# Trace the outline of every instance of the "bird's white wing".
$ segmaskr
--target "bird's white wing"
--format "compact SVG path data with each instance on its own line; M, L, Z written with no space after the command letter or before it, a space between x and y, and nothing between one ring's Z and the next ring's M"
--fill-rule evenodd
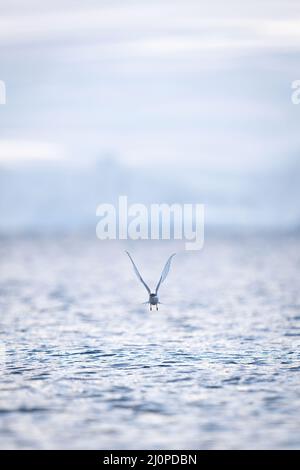
M157 294L160 286L163 283L167 276L169 272L172 259L176 254L177 253L173 253L168 259L165 265L158 283L156 289L155 293Z
M143 279L138 270L131 256L127 250L126 253L128 256L132 264L136 275L140 281L144 286L150 295L151 292L150 289Z

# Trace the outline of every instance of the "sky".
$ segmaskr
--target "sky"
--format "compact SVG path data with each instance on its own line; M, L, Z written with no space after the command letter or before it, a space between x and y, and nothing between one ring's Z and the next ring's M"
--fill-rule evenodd
M42 217L35 206L43 200L48 204L53 196L44 190L46 181L58 186L63 201L75 194L57 183L66 175L75 181L83 168L87 179L77 185L76 198L83 201L90 182L102 181L98 173L106 174L108 160L114 197L125 189L137 200L170 200L178 196L179 202L188 199L208 204L211 223L223 223L226 219L238 223L277 225L284 219L284 225L299 225L300 211L297 204L298 192L300 133L300 107L291 103L291 83L300 77L299 57L300 49L300 5L298 1L202 1L196 0L124 1L27 1L3 0L0 7L0 78L6 85L6 105L0 106L0 206L5 213L0 222L0 228L25 227L37 224ZM15 217L13 226L11 212L21 197L31 218ZM25 196L33 178L41 184L41 191L30 198ZM99 188L90 200L84 203L94 210L95 200L109 196ZM127 183L120 186L119 181L125 176ZM138 188L134 192L130 188L133 181Z

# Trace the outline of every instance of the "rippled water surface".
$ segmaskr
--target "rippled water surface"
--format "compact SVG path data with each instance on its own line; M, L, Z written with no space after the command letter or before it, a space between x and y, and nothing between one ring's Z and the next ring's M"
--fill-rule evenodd
M2 448L244 448L300 448L300 291L299 287L300 243L296 238L286 237L273 238L207 237L203 252L184 252L180 246L169 276L161 289L161 304L159 312L150 312L142 302L146 300L146 291L138 282L123 251L126 246L111 242L106 244L89 238L74 237L1 239L0 294L1 383L0 388L0 444ZM128 245L130 250L147 281L154 284L168 255L175 249L167 243L154 244L146 242Z

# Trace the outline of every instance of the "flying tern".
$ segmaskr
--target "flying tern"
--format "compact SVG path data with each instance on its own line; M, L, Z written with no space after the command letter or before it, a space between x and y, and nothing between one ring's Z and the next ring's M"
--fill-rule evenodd
M168 259L164 267L161 275L155 290L155 292L151 292L151 291L148 285L146 284L138 270L129 252L127 250L126 253L128 256L132 264L134 270L137 277L144 286L146 289L149 295L149 301L145 303L148 304L149 302L150 310L151 312L152 310L152 306L156 306L156 310L158 310L159 299L158 295L158 291L160 287L161 284L163 283L167 276L169 272L172 259L175 255L176 253L172 254Z

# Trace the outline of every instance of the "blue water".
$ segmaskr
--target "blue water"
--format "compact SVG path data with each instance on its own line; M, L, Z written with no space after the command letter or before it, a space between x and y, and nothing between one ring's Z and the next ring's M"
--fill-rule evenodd
M138 282L123 250L128 247L147 281L154 286L167 257L174 249L174 245L162 242L155 244L150 242L122 245L117 242L104 243L85 236L2 238L0 248L0 338L1 342L0 357L1 376L0 391L0 448L28 449L65 448L101 449L160 448L242 449L247 448L300 448L300 291L299 287L300 243L296 237L206 237L204 250L199 253L182 251L183 246L175 247L179 251L166 281L161 288L161 304L159 312L150 312L142 302L147 300L146 291Z

